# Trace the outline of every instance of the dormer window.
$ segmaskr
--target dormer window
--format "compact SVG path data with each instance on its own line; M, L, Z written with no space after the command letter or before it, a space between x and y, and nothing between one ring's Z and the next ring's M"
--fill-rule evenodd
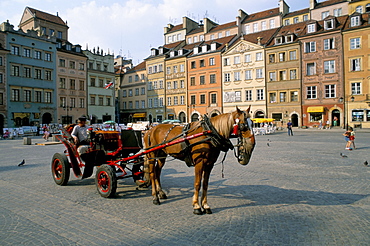
M357 6L356 8L356 12L362 14L363 12L363 7L361 6Z
M325 20L324 22L324 26L325 30L329 30L334 28L334 19L329 19L331 20Z
M287 35L285 38L286 43L290 43L293 42L293 35Z
M208 47L209 46L206 45L202 46L202 52L207 52Z
M194 47L193 49L193 53L196 54L198 54L199 50L198 47Z
M170 53L170 57L174 57L175 55L175 51L171 51Z
M81 47L80 46L76 46L75 49L76 52L81 52Z
M163 47L162 47L160 48L159 49L159 54L163 54Z
M183 50L181 49L179 50L178 51L178 55L183 55Z
M316 31L316 24L309 24L307 28L307 32L310 33L312 33Z
M66 50L71 50L71 44L66 44Z
M276 45L281 44L282 44L282 37L276 37L275 39L275 43Z
M156 49L152 49L151 51L151 55L154 56L156 55L156 51L158 51Z
M217 44L216 43L212 43L211 46L211 51L215 51L217 48Z
M204 41L204 35L200 35L199 37L200 41Z
M360 25L360 16L355 16L351 17L351 27L358 26Z

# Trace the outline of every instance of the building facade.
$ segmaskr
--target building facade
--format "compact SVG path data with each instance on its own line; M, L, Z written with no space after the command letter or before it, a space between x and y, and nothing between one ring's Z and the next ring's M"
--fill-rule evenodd
M10 51L5 48L6 46L6 35L4 32L0 31L0 134L2 135L4 126L5 127L7 127L7 96L7 56Z

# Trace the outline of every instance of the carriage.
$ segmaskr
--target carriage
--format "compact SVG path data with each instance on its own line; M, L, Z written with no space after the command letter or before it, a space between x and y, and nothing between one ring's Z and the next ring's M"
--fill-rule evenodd
M250 107L246 112L238 109L233 112L209 118L205 114L200 121L191 123L185 126L170 124L160 124L145 132L131 130L113 131L93 131L89 129L89 136L90 144L86 153L80 154L70 134L66 129L62 129L62 134L56 137L66 146L64 153L54 153L51 165L52 173L55 183L59 185L67 185L71 168L76 177L83 179L92 176L94 168L96 166L95 181L99 194L103 197L114 197L117 187L117 180L132 177L138 186L145 187L152 186L153 204L160 205L159 198L166 199L167 197L162 190L160 182L160 175L167 156L169 155L186 162L187 166L193 166L195 171L194 191L193 202L194 214L212 213L207 203L207 194L209 175L221 151L225 152L235 148L229 138L233 137L237 138L235 156L240 164L247 165L250 159L255 143L252 125L249 114ZM199 189L203 187L201 205L198 204Z

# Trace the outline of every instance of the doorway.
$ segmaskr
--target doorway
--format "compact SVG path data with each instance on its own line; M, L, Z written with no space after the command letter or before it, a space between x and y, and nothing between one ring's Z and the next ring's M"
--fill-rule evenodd
M340 124L340 111L337 109L336 109L332 111L332 125L333 127L338 126L340 126L341 122Z
M291 117L292 126L294 127L298 127L298 115L296 114L292 114Z

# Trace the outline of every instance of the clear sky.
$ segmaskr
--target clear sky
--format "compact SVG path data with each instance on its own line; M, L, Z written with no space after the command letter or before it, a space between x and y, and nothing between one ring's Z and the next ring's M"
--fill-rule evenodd
M240 8L249 14L278 7L278 0L97 0L93 1L63 0L0 0L0 23L9 20L17 29L25 7L31 7L54 15L58 14L69 25L69 41L75 44L80 44L84 50L87 44L89 49L99 46L106 53L109 49L111 53L132 59L135 65L150 55L150 48L164 44L163 32L165 26L170 23L174 25L181 24L182 17L186 16L196 21L206 17L220 24L234 21ZM291 12L309 7L309 0L285 0L290 7Z

